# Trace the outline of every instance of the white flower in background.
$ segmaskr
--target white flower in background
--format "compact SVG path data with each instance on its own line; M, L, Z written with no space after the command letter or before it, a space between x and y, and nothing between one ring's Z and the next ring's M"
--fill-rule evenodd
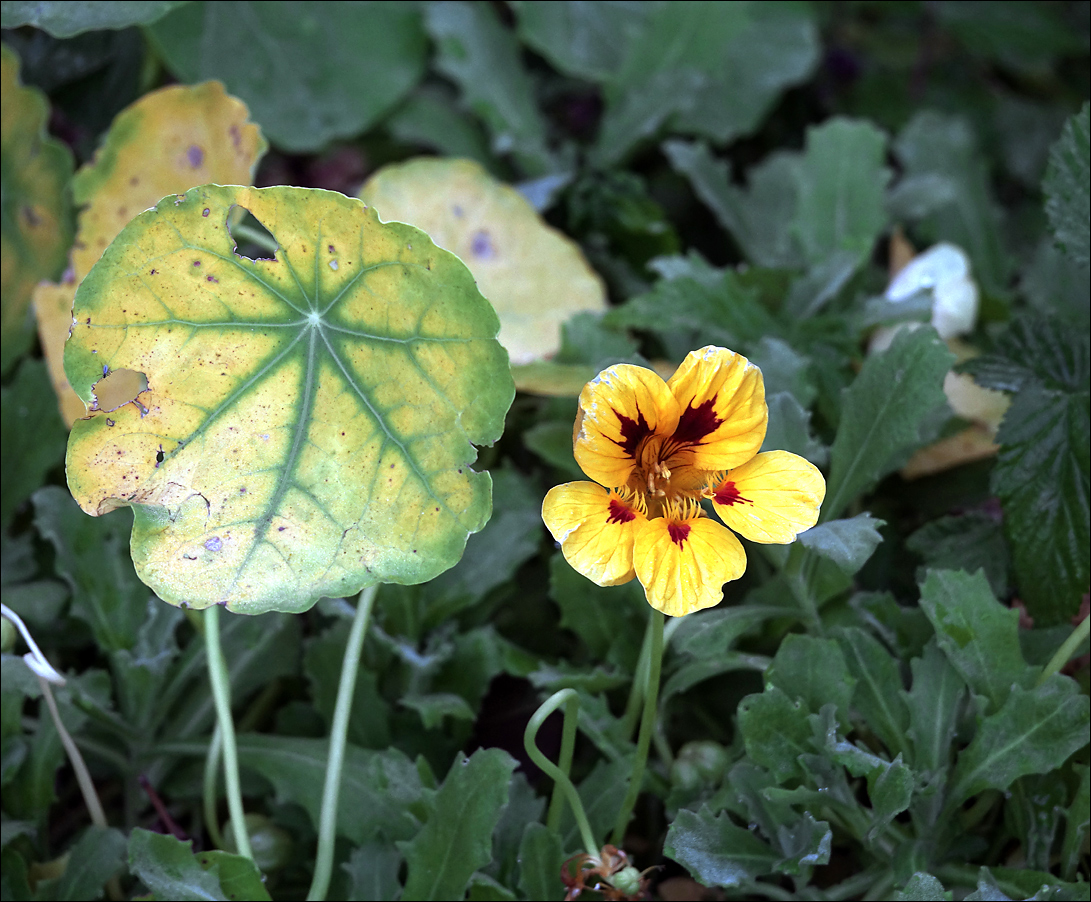
M915 257L893 277L884 295L887 300L893 303L903 302L923 291L930 291L933 297L931 323L945 341L972 331L975 326L979 302L977 285L972 278L969 258L961 248L949 243L940 243ZM873 353L883 350L890 344L896 331L903 326L879 328L872 336L869 349Z

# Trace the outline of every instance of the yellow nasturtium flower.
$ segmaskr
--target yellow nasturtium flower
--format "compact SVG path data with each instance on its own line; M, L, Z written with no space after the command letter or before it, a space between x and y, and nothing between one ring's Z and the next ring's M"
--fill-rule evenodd
M761 371L744 357L727 349L710 346L690 353L667 383L650 369L621 363L605 370L583 388L573 435L575 459L593 482L575 482L551 488L543 503L543 518L567 560L580 574L605 587L638 578L652 607L678 617L720 603L723 583L740 578L746 567L745 550L733 533L706 515L699 502L707 498L724 524L750 541L785 545L816 523L825 491L824 479L816 467L799 456L783 451L758 453L766 433L768 414Z

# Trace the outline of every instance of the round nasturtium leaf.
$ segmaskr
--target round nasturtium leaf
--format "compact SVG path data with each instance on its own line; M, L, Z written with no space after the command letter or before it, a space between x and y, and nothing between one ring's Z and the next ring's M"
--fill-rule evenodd
M146 94L117 115L94 159L79 170L72 182L73 199L81 211L69 270L60 284L40 283L33 292L39 335L66 425L87 414L83 404L67 384L63 368L63 351L72 321L72 307L76 288L120 231L136 214L155 205L162 197L208 183L229 184L249 183L267 145L257 125L249 121L249 111L243 102L227 93L221 83L212 81L192 86L171 85Z
M481 529L490 514L491 480L471 469L476 445L496 441L514 393L506 354L495 338L500 323L463 264L412 226L384 223L360 201L320 190L205 186L168 198L130 222L84 280L76 295L73 332L64 352L68 381L93 411L95 385L108 371L124 368L144 373L149 387L128 405L75 422L66 458L69 487L83 509L94 516L126 504L135 508L131 551L140 577L167 602L201 608L220 602L241 613L307 610L319 597L348 595L377 582L415 583L427 580L458 562L469 534ZM275 259L250 259L236 254L227 219L236 206L250 211L279 244Z
M576 243L545 223L520 193L489 175L478 163L463 159L421 158L381 168L361 189L360 197L375 208L383 220L411 223L429 233L436 244L458 255L472 272L482 293L493 303L501 322L500 340L516 365L551 358L561 347L561 325L577 312L606 310L605 288L601 279L590 267Z
M72 155L65 146L47 136L48 103L41 91L19 84L19 59L6 46L0 45L0 126L2 202L2 222L0 226L0 295L2 302L2 338L0 342L0 372L5 370L29 346L33 333L28 321L28 309L35 284L40 280L57 277L63 268L72 237L71 206L66 190L73 171Z

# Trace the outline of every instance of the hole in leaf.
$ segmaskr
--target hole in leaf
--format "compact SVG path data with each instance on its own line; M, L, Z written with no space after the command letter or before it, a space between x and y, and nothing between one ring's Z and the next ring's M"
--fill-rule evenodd
M122 368L110 372L95 384L93 388L97 402L97 409L109 412L135 400L139 394L149 388L145 373Z
M227 220L228 231L235 243L235 255L254 261L259 260L274 260L276 251L280 248L278 242L268 229L247 209L238 205L232 205Z

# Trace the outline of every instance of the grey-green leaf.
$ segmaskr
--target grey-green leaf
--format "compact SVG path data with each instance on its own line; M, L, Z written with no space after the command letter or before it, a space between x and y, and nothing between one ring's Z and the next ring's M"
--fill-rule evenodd
M908 453L919 445L921 427L926 417L947 401L941 386L954 358L932 328L925 328L900 332L886 352L868 357L859 375L844 395L842 417L831 452L831 467L821 516L823 521L835 519L852 499L868 489L898 464L898 455Z
M1039 686L1029 690L1014 685L1002 708L985 718L971 743L961 755L955 770L949 805L956 806L986 789L1005 790L1019 777L1028 774L1044 774L1057 769L1073 753L1087 744L1091 712L1091 704L1073 680L1059 674L1055 674Z
M1026 664L1019 644L1018 633L1019 613L1015 610L1006 608L995 599L982 572L971 575L960 571L930 571L921 587L921 605L936 631L939 646L973 692L986 697L994 711L1004 704L1013 686L1029 687L1036 671Z
M800 535L799 540L805 547L832 561L847 575L853 575L866 563L882 540L879 527L885 525L885 521L873 518L867 511L852 518L827 522L811 528Z
M474 872L492 860L492 833L508 799L508 786L517 761L500 749L480 749L469 758L459 754L436 796L434 809L423 829L412 840L399 844L408 864L407 880L402 896L402 900L437 900L461 898Z
M4 0L0 5L0 26L6 29L30 25L41 29L58 38L67 38L87 31L125 28L135 25L147 25L159 19L177 7L185 5L188 0L126 0L108 3L92 2L72 2L68 0Z
M149 27L149 33L171 71L182 81L195 82L211 78L222 80L229 91L244 100L268 139L285 150L297 152L318 150L335 138L357 135L380 118L418 83L426 67L426 40L419 10L410 5L377 2L343 3L320 0L260 3L244 0L234 3L194 3L181 7Z
M780 855L767 844L747 830L734 824L726 812L714 816L706 806L699 811L681 810L669 829L664 848L664 854L685 867L698 881L707 886L720 886L728 888L743 887L758 877L773 871Z

